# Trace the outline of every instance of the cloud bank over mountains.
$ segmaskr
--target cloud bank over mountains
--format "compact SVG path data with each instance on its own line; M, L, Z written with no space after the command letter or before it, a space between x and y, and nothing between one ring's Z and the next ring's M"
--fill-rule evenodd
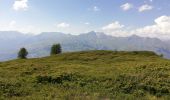
M169 16L163 15L165 16L161 16L155 19L153 25L147 25L143 27L135 29L133 29L129 30L128 27L124 26L126 25L121 24L117 21L114 22L110 24L103 27L102 30L106 33L113 36L129 36L133 34L135 34L141 36L152 37L165 38L169 38L170 36L170 16Z
M123 37L129 36L135 34L144 37L156 37L162 39L170 39L170 16L168 16L164 15L157 18L153 21L153 24L144 26L139 28L128 28L130 27L123 24L118 21L114 21L111 23L100 28L94 31L100 32L103 32L107 34L107 35L116 36L125 36ZM12 21L6 24L2 25L0 25L0 31L18 31L26 34L30 34L31 33L37 35L35 34L39 34L38 31L35 33L34 33L29 30L40 30L40 27L35 27L31 25L28 25L24 27L20 26L15 20L12 20ZM62 29L64 30L69 28L73 25L68 24L70 23L63 22L61 23L55 24L55 27L58 29ZM91 24L90 25L87 21L86 23L82 23L82 24L90 26ZM83 33L83 32L84 31L80 32ZM92 29L91 31L93 31ZM71 32L70 34L72 34Z

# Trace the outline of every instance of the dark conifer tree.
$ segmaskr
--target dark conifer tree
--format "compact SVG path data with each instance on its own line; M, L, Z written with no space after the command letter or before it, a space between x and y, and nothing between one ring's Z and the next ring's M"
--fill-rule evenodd
M18 58L22 59L26 59L28 54L27 50L25 48L21 48L19 52L18 53Z
M59 44L56 44L52 45L50 54L53 55L60 54L62 52L61 45Z

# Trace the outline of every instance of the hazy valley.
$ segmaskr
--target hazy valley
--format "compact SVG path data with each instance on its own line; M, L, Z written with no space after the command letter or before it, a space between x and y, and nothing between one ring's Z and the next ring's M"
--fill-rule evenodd
M17 53L20 48L23 47L27 48L29 52L29 57L33 58L40 57L48 56L49 54L51 45L57 43L61 43L63 52L83 51L86 50L99 50L128 51L152 51L157 53L158 54L163 54L165 58L170 58L170 45L169 41L163 41L157 38L139 37L141 36L134 35L127 37L115 37L107 35L103 33L95 32L84 33L79 35L73 35L55 32L46 32L42 33L39 35L26 35L18 32L12 31L6 32L8 31L3 31L5 32L0 32L0 59L1 61L13 59L17 58Z

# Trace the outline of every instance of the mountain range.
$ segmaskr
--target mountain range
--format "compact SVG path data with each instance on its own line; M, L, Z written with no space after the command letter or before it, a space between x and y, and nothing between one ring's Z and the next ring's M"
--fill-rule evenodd
M13 59L17 58L17 53L21 47L24 47L28 49L29 55L30 58L48 56L50 52L50 48L52 44L59 43L63 46L62 47L63 52L83 51L84 50L105 50L132 51L153 51L157 53L158 54L163 54L165 58L170 58L170 44L168 41L164 41L160 39L156 38L142 37L135 35L134 35L127 37L117 37L106 35L105 33L95 32L94 31L77 35L66 34L58 32L44 32L38 35L29 35L14 31L1 31L0 34L0 61L4 61Z

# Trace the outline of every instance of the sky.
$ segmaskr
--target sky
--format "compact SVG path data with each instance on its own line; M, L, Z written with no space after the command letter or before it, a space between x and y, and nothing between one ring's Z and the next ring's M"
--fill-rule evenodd
M72 34L78 34L85 33L91 31L103 32L109 35L116 36L129 36L135 34L140 36L155 37L161 38L163 39L170 38L170 0L0 0L0 31L17 31L22 32L28 34L38 34L42 32L60 32Z

